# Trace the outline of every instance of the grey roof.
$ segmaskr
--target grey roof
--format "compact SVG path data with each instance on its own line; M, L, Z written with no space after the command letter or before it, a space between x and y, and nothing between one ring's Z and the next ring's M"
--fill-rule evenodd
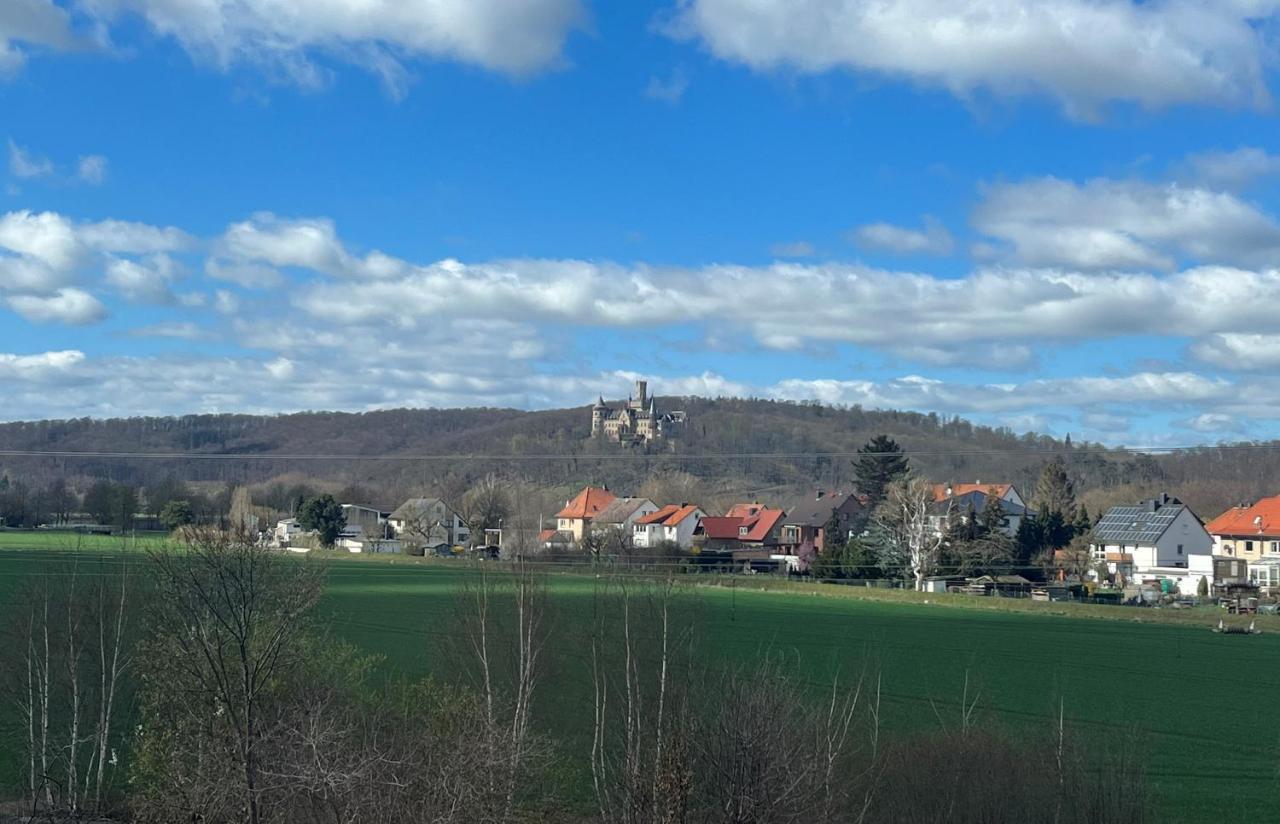
M1132 505L1111 507L1094 528L1096 538L1100 544L1119 544L1154 545L1186 508L1177 498L1162 497Z
M975 490L970 492L948 498L942 501L933 502L929 506L929 513L936 515L946 515L949 511L963 515L967 513L971 507L980 516L987 504L988 494L982 491ZM1001 509L1005 516L1023 516L1028 514L1028 509L1014 502L1001 499L1000 503Z
M406 521L421 517L429 513L438 506L442 506L447 514L456 514L441 498L413 498L408 500L399 507L389 516L391 520L401 520Z
M596 515L592 518L592 522L599 525L622 524L646 503L651 503L648 499L635 497L620 497L615 499Z
M783 507L787 513L782 522L788 525L799 525L817 528L824 527L831 518L834 511L843 505L852 494L841 492L824 493L823 497L806 496Z

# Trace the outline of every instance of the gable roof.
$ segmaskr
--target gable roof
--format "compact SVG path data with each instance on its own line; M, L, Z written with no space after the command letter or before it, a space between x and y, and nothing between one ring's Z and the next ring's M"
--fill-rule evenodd
M593 518L615 500L616 496L607 489L587 486L556 515L557 518L574 519L580 519Z
M701 519L698 530L705 538L728 540L737 539L739 535L739 528L742 522L741 518L726 516L709 516Z
M1180 515L1189 509L1179 500L1163 494L1160 498L1144 501L1136 505L1111 507L1094 528L1096 539L1103 544L1133 544L1145 546L1154 545Z
M786 514L784 523L791 525L801 525L811 527L825 527L833 514L851 500L860 507L862 502L850 492L823 492L821 497L806 496L785 507Z
M742 540L752 542L763 541L786 514L784 510L778 509L769 509L765 508L753 516L743 519L740 525L739 534ZM741 535L741 527L745 527L749 530L745 536Z
M443 507L446 514L455 515L454 511L441 498L431 498L419 497L408 500L390 514L389 519L394 520L407 521L415 518L422 517L438 507Z
M1002 484L962 483L960 484L934 484L933 493L935 502L945 501L949 498L958 498L976 492L980 492L986 495L990 490L994 490L997 496L1003 498L1012 489L1012 484Z
M670 527L676 526L687 518L701 511L699 507L691 505L681 505L669 504L654 512L637 519L636 524L641 525L659 524Z
M594 523L603 525L612 524L623 524L646 504L653 506L652 502L645 498L617 497L606 506L593 518Z
M935 501L928 506L929 513L935 515L945 515L951 512L966 514L971 507L975 513L980 515L988 505L989 495L984 491L972 490L961 494ZM1023 516L1029 513L1027 509L1013 501L1009 501L997 498L1004 516Z
M1206 526L1206 530L1212 534L1228 536L1247 536L1280 537L1280 496L1262 499L1251 505L1234 507L1217 517Z

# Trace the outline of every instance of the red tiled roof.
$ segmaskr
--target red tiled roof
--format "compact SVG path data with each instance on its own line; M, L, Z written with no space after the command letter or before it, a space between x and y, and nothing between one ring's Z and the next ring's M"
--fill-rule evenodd
M557 530L553 529L546 529L538 534L538 541L541 543L545 543L553 538L556 534Z
M762 509L757 516L743 520L742 525L748 527L748 533L741 538L745 541L756 542L765 540L776 525L786 515L782 509Z
M726 517L746 518L755 516L760 512L768 508L757 502L755 503L741 503L733 505L726 514Z
M985 493L994 490L999 498L1007 494L1012 484L992 484L968 483L966 484L935 484L933 488L934 502L941 502L948 499L947 489L951 490L951 497L959 497L975 491Z
M615 495L606 489L587 486L557 514L556 518L575 519L592 518L616 499Z
M669 526L675 526L690 516L699 511L698 507L690 505L682 506L671 504L663 507L655 512L640 518L636 521L637 524L644 525L659 523Z
M1280 496L1262 499L1248 507L1233 507L1205 526L1209 534L1228 536L1260 536L1273 537L1280 536Z
M727 516L708 516L701 519L701 528L705 538L729 540L739 538L739 528L742 524L742 518Z

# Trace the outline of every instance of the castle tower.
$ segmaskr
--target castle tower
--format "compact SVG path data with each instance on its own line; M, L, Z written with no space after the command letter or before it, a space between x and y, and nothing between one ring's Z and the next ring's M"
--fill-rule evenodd
M647 406L647 381L637 380L635 387L635 408L642 410Z
M593 407L592 412L592 423L591 428L592 436L600 436L603 432L603 428L604 418L608 409L601 395L597 402Z

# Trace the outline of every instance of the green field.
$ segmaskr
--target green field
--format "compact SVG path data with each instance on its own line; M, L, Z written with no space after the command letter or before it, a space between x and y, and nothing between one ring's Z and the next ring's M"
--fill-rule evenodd
M836 665L846 674L860 671L869 657L883 674L885 719L891 727L929 728L957 718L966 673L981 689L979 703L987 719L1016 729L1043 728L1055 722L1060 699L1064 702L1068 725L1096 742L1137 741L1163 821L1274 821L1280 778L1280 750L1276 724L1268 721L1270 698L1280 684L1280 627L1273 619L1262 636L1220 636L1208 630L1218 615L1020 602L1012 608L991 599L960 600L951 596L872 597L842 588L802 586L762 592L743 581L736 588L700 587L681 620L696 622L707 658L728 665L757 657L766 649L789 654L806 680L820 685ZM457 665L441 642L457 630L454 591L469 569L460 563L391 558L331 559L322 611L333 620L334 633L386 658L386 671L410 676L455 673ZM542 722L570 742L590 724L590 681L582 644L560 643L542 707ZM556 575L551 580L559 626L569 634L588 623L595 579L580 575ZM19 580L58 552L0 550L0 603Z

